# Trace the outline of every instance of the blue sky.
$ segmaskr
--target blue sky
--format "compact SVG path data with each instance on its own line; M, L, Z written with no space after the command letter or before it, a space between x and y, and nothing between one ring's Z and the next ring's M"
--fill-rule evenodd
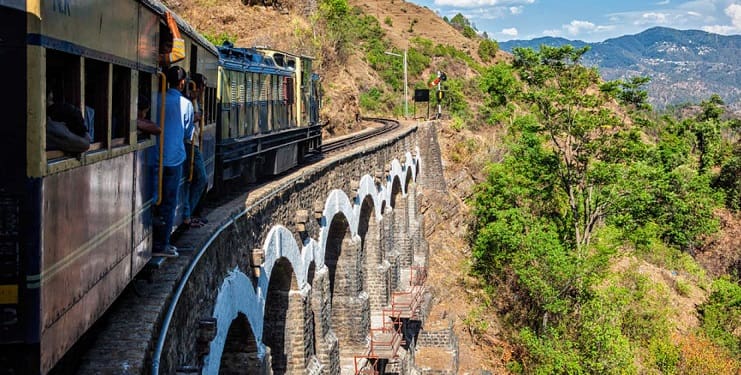
M726 35L733 34L741 34L741 0L599 0L406 0L417 5L426 6L441 15L450 18L458 13L464 14L480 32L487 32L490 37L500 41L515 39L529 39L544 36L555 36L592 42L600 41L621 35L634 34L655 26L662 26L680 29L698 29Z

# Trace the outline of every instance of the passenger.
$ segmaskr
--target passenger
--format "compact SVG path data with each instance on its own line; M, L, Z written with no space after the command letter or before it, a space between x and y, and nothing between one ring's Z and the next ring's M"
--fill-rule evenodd
M175 257L179 255L176 248L170 244L170 235L174 222L176 209L178 202L178 195L179 183L182 176L182 169L186 156L184 144L184 140L192 138L194 123L194 116L192 103L180 93L185 86L186 73L182 67L172 66L167 71L166 75L169 86L165 99L164 142L163 159L161 163L163 169L162 173L163 177L161 202L158 207L157 213L160 220L156 220L156 225L154 231L154 237L153 256ZM160 136L157 140L159 145Z
M190 228L196 228L201 227L208 222L204 219L200 218L193 215L204 192L207 184L205 167L202 155L200 151L200 122L204 115L202 110L200 104L206 83L206 78L201 74L196 74L191 81L195 83L195 89L189 91L189 96L193 105L195 113L195 124L192 138L185 141L185 148L187 156L184 170L184 174L186 181L190 180L184 197L183 208L183 224Z
M148 113L150 109L150 100L144 95L139 95L138 100L137 109L138 107L137 118L137 127L139 135L158 135L161 133L161 129L153 122L149 118Z
M158 57L159 63L162 67L168 67L173 63L183 60L185 57L185 43L178 29L177 24L172 15L169 11L165 11L165 16L169 31L169 35L162 35L162 40L160 45L160 49Z
M46 136L46 150L60 150L67 153L78 154L87 151L90 146L89 136L80 110L72 105L65 103L55 103L53 91L47 91L47 113Z

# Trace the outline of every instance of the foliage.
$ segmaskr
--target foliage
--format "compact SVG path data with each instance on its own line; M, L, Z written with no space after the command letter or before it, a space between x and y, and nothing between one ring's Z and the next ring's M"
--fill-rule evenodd
M648 104L648 94L644 87L650 82L651 78L647 77L636 76L631 78L628 80L620 80L610 81L600 85L600 89L618 99L621 104L628 106L634 109L643 110L650 110L651 108L650 104Z
M499 50L499 45L496 41L486 38L479 43L478 54L481 59L486 62L490 61L492 58L496 57L496 54Z
M678 373L683 374L721 375L738 373L741 369L739 361L729 358L728 354L721 348L701 336L691 334L680 338L680 358L678 366Z
M515 95L519 93L521 86L515 75L511 66L505 63L501 62L485 70L479 82L479 86L484 93L488 94L489 102L486 104L494 107L504 105L510 100L514 99Z
M449 78L445 83L443 88L445 92L445 96L441 104L445 105L448 111L455 117L468 117L469 113L469 108L466 96L463 90L467 85L463 79L457 78ZM431 90L431 95L435 92ZM436 97L434 100L437 101Z
M476 36L476 30L467 18L460 13L457 13L451 20L450 18L449 24L458 30L466 37L470 39Z
M736 211L741 210L741 142L736 147L736 148L732 156L723 164L719 174L713 184L717 188L722 190L725 194L725 205L730 209Z
M610 275L608 266L617 249L634 249L638 258L695 276L692 282L705 283L706 275L689 254L700 246L705 237L719 228L713 212L724 196L713 187L713 176L700 166L703 152L708 156L719 141L707 135L716 134L697 125L699 120L677 121L669 118L659 119L646 115L644 83L648 80L639 78L602 86L596 70L578 65L587 48L543 47L538 53L529 49L515 49L513 66L500 62L484 71L478 85L488 98L486 108L493 115L507 113L511 117L507 142L508 152L501 161L488 166L486 182L478 185L470 202L476 219L472 228L473 272L492 286L505 285L518 296L510 302L518 307L517 317L509 316L524 352L517 365L526 373L630 373L645 372L681 373L688 365L683 349L669 340L671 330L668 287L634 271ZM643 114L629 125L608 107L616 96L622 104ZM684 278L672 287L685 296L692 290ZM706 165L718 165L723 152L705 157ZM698 145L698 131L707 141L703 151Z
M236 40L237 36L226 32L222 32L217 34L215 33L203 33L203 36L211 43L216 46L221 46L225 42L229 42L233 44Z
M316 16L318 20L322 20L326 26L326 39L330 48L336 51L337 55L343 58L347 55L351 46L350 42L352 37L351 33L354 29L350 27L351 8L346 0L321 0L319 4L319 10Z
M569 45L557 48L544 46L536 53L531 50L515 49L515 65L519 67L522 76L530 86L523 99L532 105L542 125L541 132L549 137L558 160L554 173L568 205L568 211L560 218L572 228L565 233L579 252L588 246L593 232L622 193L612 188L613 184L624 172L621 164L599 159L603 156L601 144L609 143L610 131L619 126L620 120L605 107L607 96L591 93L591 88L599 82L599 74L594 70L578 65L578 61L589 48L575 49Z
M709 298L700 308L702 324L702 328L709 338L715 343L726 348L736 359L741 359L741 338L736 331L741 325L741 286L737 281L732 280L728 276L717 279L712 286L712 292Z
M386 16L384 20L384 23L389 26L392 26L393 24L393 22L390 16Z
M381 103L380 102L382 92L377 88L374 87L365 92L362 92L359 97L359 104L362 109L369 111L377 111L380 107Z

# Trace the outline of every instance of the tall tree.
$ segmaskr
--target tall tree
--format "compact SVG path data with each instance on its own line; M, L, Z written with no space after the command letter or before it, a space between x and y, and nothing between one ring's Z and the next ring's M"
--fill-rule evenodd
M604 146L621 122L605 105L610 97L597 89L600 79L597 71L580 65L579 61L589 48L576 49L569 45L559 47L542 46L538 52L528 49L515 49L515 64L528 86L524 99L533 105L541 126L540 131L548 135L553 151L558 156L555 173L566 196L568 210L564 219L572 228L570 236L576 249L582 250L588 247L593 233L619 194L612 183L620 172L616 168L617 164L611 165L602 160Z

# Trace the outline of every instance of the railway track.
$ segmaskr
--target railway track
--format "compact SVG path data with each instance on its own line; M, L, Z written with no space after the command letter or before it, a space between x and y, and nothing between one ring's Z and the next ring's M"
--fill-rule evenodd
M358 132L358 133L333 141L326 142L322 146L322 153L333 153L344 149L356 144L394 130L400 126L400 124L397 120L369 117L363 117L361 120L380 123L384 126L368 131Z

